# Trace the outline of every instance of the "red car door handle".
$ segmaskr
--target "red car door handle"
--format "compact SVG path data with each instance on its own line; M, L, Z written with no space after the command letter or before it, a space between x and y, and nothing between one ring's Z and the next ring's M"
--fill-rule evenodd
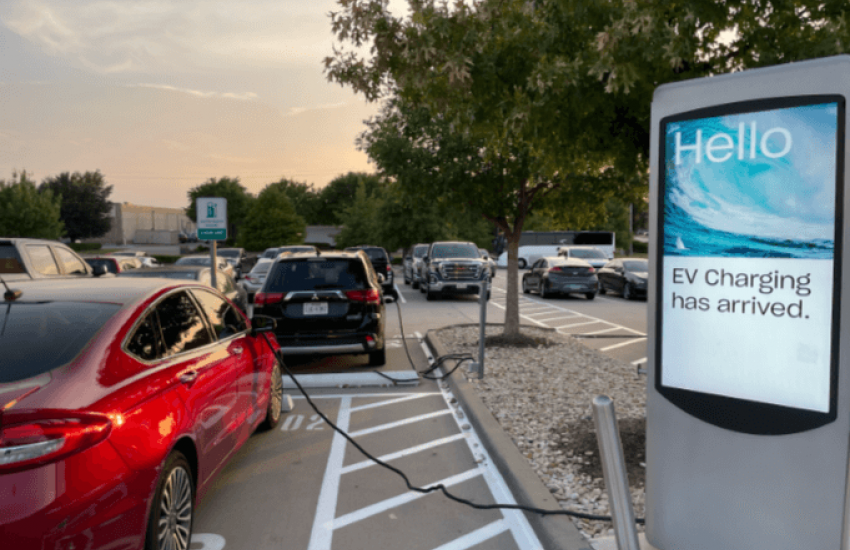
M198 375L197 371L189 371L184 373L179 376L179 379L182 383L187 384L192 382L196 379Z

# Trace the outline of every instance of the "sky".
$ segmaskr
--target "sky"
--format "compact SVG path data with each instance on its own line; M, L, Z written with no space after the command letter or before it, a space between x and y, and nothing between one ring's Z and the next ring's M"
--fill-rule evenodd
M378 106L325 79L322 60L334 51L329 12L340 9L333 0L96 0L1 0L0 5L0 179L9 179L14 171L26 170L36 182L63 172L100 170L113 189L111 201L153 206L186 207L188 191L212 177L237 176L251 194L282 177L323 187L336 176L352 171L375 171L364 152L356 151L355 139L365 128L362 121L377 114Z

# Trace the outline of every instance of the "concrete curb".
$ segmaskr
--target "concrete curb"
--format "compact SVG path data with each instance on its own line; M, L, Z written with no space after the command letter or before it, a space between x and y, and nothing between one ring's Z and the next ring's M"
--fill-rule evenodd
M546 510L559 510L560 506L507 434L461 373L455 372L448 379L454 393L491 457L519 504ZM591 545L567 516L543 516L534 513L523 512L546 550L592 550ZM425 339L437 358L449 352L436 335L434 330L429 330Z

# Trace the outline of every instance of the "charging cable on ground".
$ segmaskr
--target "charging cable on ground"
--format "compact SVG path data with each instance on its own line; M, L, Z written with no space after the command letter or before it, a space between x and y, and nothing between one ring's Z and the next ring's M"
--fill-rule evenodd
M360 445L348 434L339 428L317 407L298 380L285 364L281 356L275 349L269 340L267 334L261 333L266 342L283 370L292 380L312 409L335 431L341 435L368 459L400 476L410 491L426 494L440 490L444 496L452 500L478 510L503 509L514 509L538 514L543 516L550 515L563 515L593 521L612 521L612 517L585 513L568 510L548 510L517 504L479 504L452 494L443 484L439 484L423 488L412 485L406 474L401 470L390 465L371 454ZM465 361L470 361L474 359L471 354L467 353L448 354L435 359L433 364L423 372L416 369L408 348L402 322L401 308L398 307L399 320L404 348L412 369L424 378L432 380L443 380L452 374ZM457 361L456 365L447 373L441 376L428 376L448 360L453 360ZM396 383L403 383L379 372L373 371ZM645 520L641 518L636 518L635 523L644 524Z

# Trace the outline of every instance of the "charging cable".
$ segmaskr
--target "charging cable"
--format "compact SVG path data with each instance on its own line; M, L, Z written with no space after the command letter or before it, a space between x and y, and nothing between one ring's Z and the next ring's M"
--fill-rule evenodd
M410 491L427 494L438 490L451 500L479 510L502 509L514 509L545 515L564 515L594 521L611 521L612 517L584 513L566 510L547 510L516 504L479 504L452 494L447 489L443 484L439 484L423 488L412 485L406 474L401 470L392 466L369 453L348 434L333 423L315 404L297 379L287 366L268 338L267 333L260 333L263 337L281 367L295 384L310 406L332 429L341 435L368 459L400 476ZM645 520L638 518L635 523L643 524ZM460 360L455 369L461 364ZM434 379L445 377L435 377Z

